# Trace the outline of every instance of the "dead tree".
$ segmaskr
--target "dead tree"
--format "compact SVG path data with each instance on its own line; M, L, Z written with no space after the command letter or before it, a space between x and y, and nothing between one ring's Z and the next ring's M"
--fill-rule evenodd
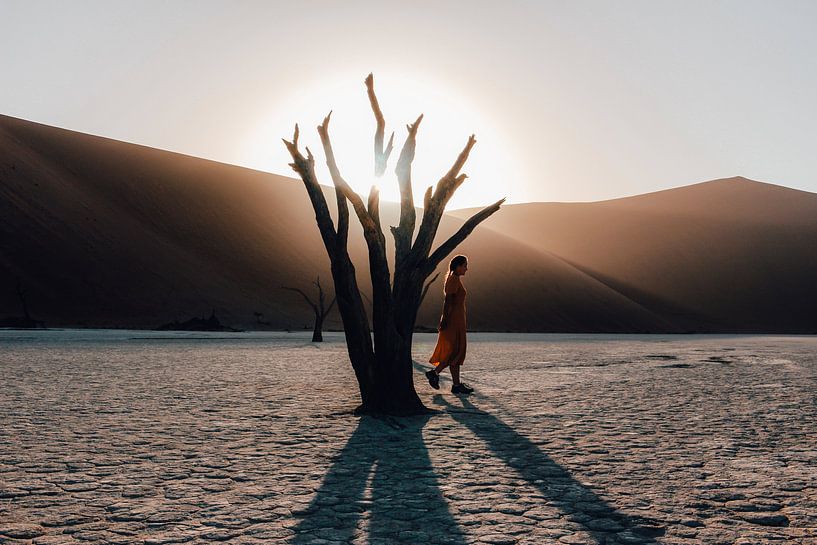
M268 321L264 320L264 313L256 311L254 311L253 314L255 316L257 325L263 325L268 326L272 324Z
M24 313L24 317L26 321L31 321L31 319L28 308L26 300L27 290L24 289L20 280L17 278L16 288L16 292L20 301Z
M415 414L427 411L414 389L411 349L414 326L426 280L446 257L482 222L498 210L505 199L500 200L473 215L451 236L432 251L432 247L445 207L454 193L467 178L460 173L476 141L472 134L451 167L439 180L435 187L428 187L423 198L423 212L417 237L413 239L417 219L412 192L411 173L416 147L416 137L423 115L407 127L408 133L397 160L395 171L401 197L399 224L389 229L396 245L393 277L387 260L385 238L379 215L379 193L376 185L372 187L366 203L343 178L334 154L329 134L331 111L317 128L335 190L337 205L337 226L333 223L325 198L315 174L315 158L307 146L305 157L299 149L299 129L296 123L292 140L284 142L293 160L290 165L302 180L311 201L322 240L329 257L339 309L343 322L348 352L359 386L362 404L356 409L357 413ZM373 303L371 331L352 263L347 248L349 222L349 202L362 227L368 251ZM374 162L376 176L384 172L393 148L393 137L383 149L385 122L373 87L373 77L370 73L365 81L370 102L377 124L374 140Z
M328 306L325 306L325 295L318 276L314 283L318 289L318 304L314 303L304 291L298 288L281 286L281 288L296 292L302 295L302 296L313 309L315 316L313 331L312 342L323 342L322 333L323 323L326 317L330 312L336 301L334 296Z
M437 272L433 278L427 282L422 292L420 299L420 306L428 293L430 287L439 276L441 272ZM373 305L371 299L362 291L361 294L368 304L371 309Z

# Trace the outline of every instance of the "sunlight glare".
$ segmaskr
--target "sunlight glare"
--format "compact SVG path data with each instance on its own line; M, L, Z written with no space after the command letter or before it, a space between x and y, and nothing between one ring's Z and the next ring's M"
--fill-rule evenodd
M425 114L418 132L412 180L415 205L422 206L423 195L429 185L434 185L450 167L473 132L478 140L463 170L469 177L449 202L448 209L486 205L506 196L516 177L516 162L506 148L506 141L489 118L465 97L452 91L439 82L406 75L375 73L375 90L386 121L385 141L395 132L394 150L383 178L374 177L373 140L376 122L369 103L364 83L365 73L354 79L348 75L316 81L292 93L288 99L273 105L245 144L248 166L293 177L297 176L288 165L291 160L280 138L291 139L295 122L299 122L301 150L308 146L316 158L316 170L321 184L332 186L317 128L331 109L332 113L329 131L338 166L345 180L366 200L373 184L379 187L381 200L398 202L400 197L394 168L407 133L406 125L415 121L419 114Z

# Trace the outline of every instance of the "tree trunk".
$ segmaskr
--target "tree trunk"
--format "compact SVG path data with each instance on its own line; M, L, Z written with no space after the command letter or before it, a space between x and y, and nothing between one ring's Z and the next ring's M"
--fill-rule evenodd
M373 381L369 404L364 403L358 408L358 412L375 413L382 413L394 415L407 415L427 412L415 389L413 380L414 372L414 364L412 354L412 343L414 327L420 299L422 284L414 283L404 291L404 297L395 299L396 303L387 323L383 328L375 328L375 346L382 347L376 351L373 363Z
M323 342L322 333L322 318L316 315L313 331L312 342Z
M365 401L357 408L356 412L368 414L377 413L395 415L409 415L427 412L414 387L413 376L413 363L411 355L411 346L400 337L395 335L391 349L377 352L372 363L373 379L367 386L370 390L365 397Z
M23 310L24 316L27 321L31 321L31 319L27 305L26 298L25 300L26 290L22 289L22 285L18 279L16 288L17 294L20 300Z
M316 304L301 288L293 287L281 286L281 288L299 293L311 307L315 315L315 319L313 327L313 333L312 342L322 342L322 329L323 323L336 301L336 297L332 299L329 307L325 307L325 297L319 275L314 283L318 289L318 301ZM260 319L261 314L256 312L259 323L262 323Z

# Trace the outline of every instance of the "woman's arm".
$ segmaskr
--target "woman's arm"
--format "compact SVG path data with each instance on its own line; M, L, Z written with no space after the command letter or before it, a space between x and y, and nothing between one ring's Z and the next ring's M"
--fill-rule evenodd
M446 281L445 288L445 298L443 312L438 329L443 330L447 327L447 323L450 316L451 308L452 310L458 287L458 279L453 276Z
M445 296L443 314L441 318L439 326L439 330L442 330L446 328L451 309L453 306L455 295L453 294L449 294Z

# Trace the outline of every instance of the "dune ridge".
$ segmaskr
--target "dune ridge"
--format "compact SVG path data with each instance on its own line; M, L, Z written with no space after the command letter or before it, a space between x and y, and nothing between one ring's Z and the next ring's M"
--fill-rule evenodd
M225 325L242 328L300 329L311 325L311 310L294 294L279 288L284 285L312 289L311 281L319 275L332 294L328 263L301 180L44 125L0 115L0 316L20 314L14 283L19 278L25 283L31 315L51 326L119 327L146 328L215 312ZM470 256L473 264L467 276L469 329L488 331L618 332L739 331L809 331L815 320L805 311L815 256L807 244L814 241L813 203L785 188L774 189L776 200L764 196L766 215L757 220L754 199L737 200L733 191L712 183L600 203L508 205L482 225L456 251ZM742 280L757 291L734 291L733 269L723 266L707 281L673 291L654 278L670 268L693 270L702 250L692 242L711 245L709 254L723 252L733 261L743 259L754 244L737 236L747 231L767 242L755 259L764 264L769 249L783 237L796 241L785 265L774 269L780 278L757 274ZM740 292L745 309L778 297L784 283L788 301L805 301L789 321L780 321L780 313L736 312L734 294ZM368 264L360 227L353 218L349 244L362 290L368 294ZM418 326L434 328L442 305L440 277L419 311ZM457 230L469 211L460 209L444 216L436 243ZM397 224L398 203L383 202L381 208L384 225ZM719 249L710 232L714 227L731 234L732 250ZM653 236L639 242L640 251L622 249L624 241L639 234L646 225ZM717 196L733 203L733 215L697 203L718 202ZM325 323L327 328L341 327L336 309ZM720 305L698 299L713 299L719 290L727 294ZM764 287L769 293L757 293L764 281L782 280L783 284ZM324 188L334 214L333 188ZM258 325L254 312L261 312L267 325Z
M542 251L548 251L683 328L702 331L817 333L817 194L735 176L632 197L589 203L530 203L510 205L483 226L519 239ZM463 208L449 213L464 218L471 211Z

